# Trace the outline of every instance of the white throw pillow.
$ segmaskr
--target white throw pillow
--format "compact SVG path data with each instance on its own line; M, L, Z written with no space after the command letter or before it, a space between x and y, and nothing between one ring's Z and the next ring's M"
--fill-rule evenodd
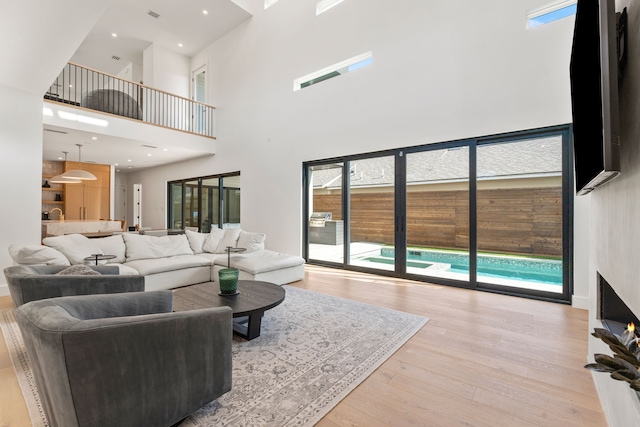
M249 253L254 252L265 249L264 242L267 236L263 233L259 233L249 232L241 230L237 242L237 248L246 248L245 253Z
M85 259L93 254L101 254L103 253L97 244L90 239L80 234L71 234L69 235L55 236L42 239L45 245L56 249L66 256L72 265L83 264L85 263Z
M185 234L189 242L191 248L195 254L203 253L204 251L203 247L206 241L209 237L211 233L202 233L186 229L185 230Z
M219 244L225 236L225 230L218 228L214 228L209 232L209 237L205 239L203 246L203 251L209 253L216 253L217 248Z
M122 235L124 239L126 247L126 260L131 261L141 259L151 259L182 255L193 255L193 251L185 234L177 235L153 236L125 233Z
M227 229L223 230L224 232L224 236L217 246L215 253L226 253L225 249L228 247L236 247L238 239L241 229L237 228Z
M101 238L93 239L93 240L101 250L103 254L111 255L115 255L117 258L108 260L104 263L111 263L115 262L119 263L123 263L126 261L125 257L126 247L123 239L121 234L117 234L112 236Z
M14 244L9 245L9 252L11 257L17 264L28 265L36 264L57 265L70 265L69 261L62 253L55 249L47 246L37 245L25 245L25 246Z

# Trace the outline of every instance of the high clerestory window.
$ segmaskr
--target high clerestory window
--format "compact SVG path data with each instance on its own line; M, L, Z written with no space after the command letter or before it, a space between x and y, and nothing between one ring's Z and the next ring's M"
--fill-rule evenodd
M577 4L577 0L561 0L530 11L527 14L527 27L530 28L550 23L576 14Z
M351 72L368 65L372 64L372 52L367 52L362 54L337 63L330 66L306 75L294 80L294 86L293 90L296 91L301 89L344 74Z
M316 5L316 15L319 15L323 13L337 5L343 2L345 0L320 0Z

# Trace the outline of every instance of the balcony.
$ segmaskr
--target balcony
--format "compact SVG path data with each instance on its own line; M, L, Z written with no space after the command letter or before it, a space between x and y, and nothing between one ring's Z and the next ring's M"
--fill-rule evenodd
M161 127L182 131L209 138L215 139L215 107L198 102L130 81L73 63L68 63L46 92L44 99L49 102L60 103L76 108L97 111L102 113Z

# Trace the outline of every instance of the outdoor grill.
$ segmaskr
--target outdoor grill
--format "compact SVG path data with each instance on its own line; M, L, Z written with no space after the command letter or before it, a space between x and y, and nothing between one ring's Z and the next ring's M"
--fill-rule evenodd
M312 227L325 227L325 222L332 219L332 213L330 212L314 212L311 216L309 222L309 226Z

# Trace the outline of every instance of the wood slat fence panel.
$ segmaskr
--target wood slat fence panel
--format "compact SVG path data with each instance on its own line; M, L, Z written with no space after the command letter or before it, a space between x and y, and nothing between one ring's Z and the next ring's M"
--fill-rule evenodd
M503 189L479 190L477 198L478 249L482 251L549 256L562 256L562 199L561 188L527 188L521 189ZM409 245L458 249L468 249L469 235L468 217L469 213L468 193L464 191L438 191L434 192L407 192L407 237ZM351 193L351 242L372 242L393 245L394 233L394 197L392 193ZM314 195L314 212L331 212L335 220L341 219L341 194Z

